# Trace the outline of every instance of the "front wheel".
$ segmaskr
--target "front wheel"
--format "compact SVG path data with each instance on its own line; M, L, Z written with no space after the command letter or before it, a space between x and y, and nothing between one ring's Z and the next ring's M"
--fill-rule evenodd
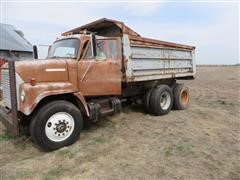
M38 110L33 118L30 126L30 130L33 141L38 145L45 150L49 151L61 148L62 147L67 146L74 143L78 139L83 126L83 120L82 115L80 111L76 106L69 102L60 100L58 101L50 102Z

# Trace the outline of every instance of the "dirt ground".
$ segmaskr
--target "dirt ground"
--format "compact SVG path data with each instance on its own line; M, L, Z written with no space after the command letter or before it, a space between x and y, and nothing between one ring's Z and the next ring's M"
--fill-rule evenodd
M167 115L158 117L149 115L144 113L144 109L138 106L125 107L122 113L117 115L104 118L88 130L84 130L80 139L74 145L49 153L42 152L34 146L29 137L22 136L17 138L14 138L6 134L4 125L0 124L0 179L225 179L240 179L240 84L240 67L197 67L197 80L187 82L191 91L191 103L189 109L182 111L172 111Z

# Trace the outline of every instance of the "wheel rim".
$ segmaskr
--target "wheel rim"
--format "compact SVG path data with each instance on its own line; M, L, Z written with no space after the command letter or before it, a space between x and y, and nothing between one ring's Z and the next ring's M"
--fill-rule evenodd
M189 93L187 89L186 89L182 91L181 96L181 101L183 105L187 105L189 101Z
M170 94L166 91L162 93L160 99L160 105L163 110L164 110L168 109L171 103L171 98Z
M45 133L47 137L48 138L53 141L56 142L58 142L66 140L72 133L75 125L73 117L69 114L65 112L60 112L53 114L48 120L45 126Z

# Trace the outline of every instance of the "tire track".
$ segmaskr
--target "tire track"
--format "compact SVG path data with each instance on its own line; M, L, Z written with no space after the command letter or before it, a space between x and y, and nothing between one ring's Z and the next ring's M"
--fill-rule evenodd
M197 99L209 101L217 100L219 96L216 90L208 89L210 88L198 87L192 87L190 88L191 98L197 100L199 100Z

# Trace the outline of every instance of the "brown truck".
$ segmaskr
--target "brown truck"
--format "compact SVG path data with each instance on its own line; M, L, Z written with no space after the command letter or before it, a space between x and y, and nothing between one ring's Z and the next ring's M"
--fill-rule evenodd
M176 80L194 79L196 70L195 59L195 47L191 46L144 38L121 22L104 18L64 33L61 38L57 39L49 49L48 57L44 60L28 61L17 61L11 60L2 68L3 100L0 110L1 119L13 135L19 135L21 126L25 125L29 125L30 133L34 142L42 148L46 150L54 150L72 144L77 140L84 125L93 122L98 121L101 116L120 112L122 103L127 101L132 102L140 102L145 107L147 112L153 115L164 115L170 112L173 108L179 110L185 109L188 106L190 97L188 88L183 84L177 84Z

